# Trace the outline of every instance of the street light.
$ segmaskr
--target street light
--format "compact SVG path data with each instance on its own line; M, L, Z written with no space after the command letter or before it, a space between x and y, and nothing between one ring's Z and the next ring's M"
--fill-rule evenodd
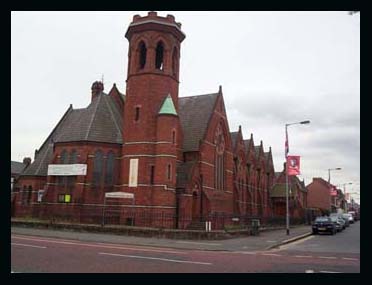
M328 169L328 183L330 183L330 171L333 170L341 170L341 169L339 166L338 168L334 168Z
M346 191L346 185L350 185L354 184L351 182L346 183L340 184L340 186L343 185L345 200L346 200L346 204L344 208L344 209L347 213L348 208L347 210L347 206Z
M286 174L286 232L288 236L290 234L289 225L289 211L288 184L288 180L287 165L286 166L285 172ZM309 124L310 122L309 120L305 120L307 121L303 121L294 123L285 124L285 134L286 138L285 147L285 160L287 164L287 162L287 157L289 149L288 134L288 126L292 125L301 124Z

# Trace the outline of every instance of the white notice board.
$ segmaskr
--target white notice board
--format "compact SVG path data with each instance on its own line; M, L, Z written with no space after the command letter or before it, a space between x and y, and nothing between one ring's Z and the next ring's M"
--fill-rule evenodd
M48 176L62 176L81 175L86 175L87 171L87 164L52 164L48 165Z
M130 159L129 179L129 187L137 187L138 175L138 163L139 159Z

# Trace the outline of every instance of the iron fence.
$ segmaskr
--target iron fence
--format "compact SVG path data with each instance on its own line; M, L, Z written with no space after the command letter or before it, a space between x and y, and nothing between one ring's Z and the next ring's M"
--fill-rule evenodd
M49 220L53 223L58 222L107 225L120 225L142 227L179 229L186 229L205 230L207 221L211 223L211 230L238 229L250 228L254 219L259 221L261 227L274 226L285 226L285 216L268 216L264 217L255 215L238 215L214 212L204 216L198 217L192 216L187 213L180 213L176 214L173 212L160 209L149 209L141 210L137 208L109 206L105 207L101 205L97 206L73 206L64 204L58 205L52 205L34 204L27 215L35 218ZM303 224L307 223L308 218L306 216L299 218L290 218L291 225Z

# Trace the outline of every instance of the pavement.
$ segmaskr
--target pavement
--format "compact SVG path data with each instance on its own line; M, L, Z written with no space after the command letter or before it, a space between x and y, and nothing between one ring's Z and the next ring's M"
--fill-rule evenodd
M290 235L287 235L285 229L265 231L256 236L251 236L235 238L223 240L203 240L199 241L193 240L179 240L160 238L153 238L128 236L111 234L103 233L105 234L96 233L80 232L65 230L40 229L14 226L11 227L11 234L26 235L67 239L82 241L90 241L106 243L112 243L130 245L136 245L157 247L179 249L197 250L218 251L233 251L231 252L243 251L252 252L269 250L280 246L306 237L311 235L311 226L307 225L305 226L297 226L290 229Z

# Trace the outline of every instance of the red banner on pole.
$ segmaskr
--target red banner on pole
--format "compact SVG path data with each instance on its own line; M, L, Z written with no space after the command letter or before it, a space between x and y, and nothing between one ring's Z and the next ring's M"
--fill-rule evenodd
M300 173L300 156L292 156L292 155L287 157L287 164L286 162L287 168L287 175L290 176L299 175Z
M332 185L330 189L330 195L333 196L337 196L337 188L336 187Z

